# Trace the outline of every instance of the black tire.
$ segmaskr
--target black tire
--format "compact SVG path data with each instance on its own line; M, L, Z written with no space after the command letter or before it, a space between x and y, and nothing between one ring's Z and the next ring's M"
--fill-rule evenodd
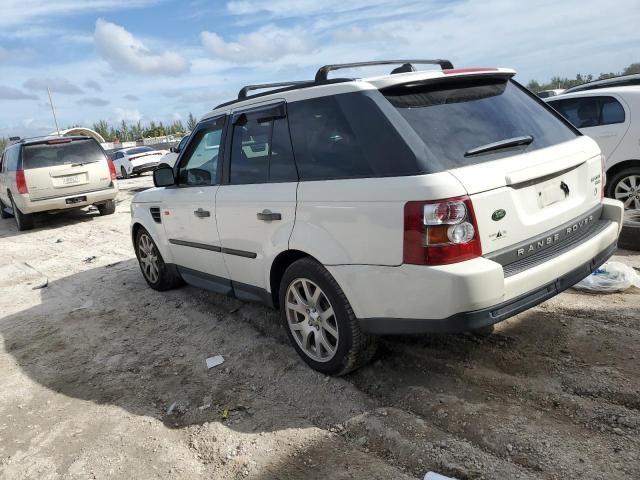
M175 288L181 285L183 281L175 265L165 263L153 239L146 229L140 228L136 234L135 243L135 251L143 276L148 284L151 288L159 291L163 291ZM141 240L143 236L147 236L155 250L157 257L157 269L158 271L157 280L153 281L145 270L141 259L144 255L141 251Z
M640 177L640 167L631 167L622 170L616 173L609 178L607 178L606 192L606 196L610 198L615 198L616 187L627 178L631 176ZM625 205L625 209L636 209L640 208L640 191L635 192L638 196L632 200L630 205ZM624 202L629 198L617 198ZM626 188L630 187L627 184Z
M25 214L20 211L15 204L12 197L10 197L11 205L13 212L13 214L18 230L21 231L29 230L34 228L34 218L32 214Z
M107 215L114 214L116 210L116 204L114 200L109 200L106 202L101 204L95 205L98 210L100 215L102 216Z
M129 176L124 166L121 166L121 177L122 179L126 179L130 177Z
M5 210L7 207L2 201L1 199L0 202L0 218L5 219L11 218L12 215Z
M640 210L626 210L622 230L618 242L619 248L640 251Z
M328 271L321 264L310 258L303 258L290 265L285 272L280 285L279 294L279 300L281 320L292 344L302 359L312 368L322 373L337 376L346 374L366 364L373 356L376 350L378 341L377 337L362 332L356 317L344 293L338 284ZM338 339L334 356L330 360L322 362L314 360L300 347L294 337L287 318L286 299L287 292L291 284L300 279L307 279L319 286L331 305L335 315L335 321L338 331Z

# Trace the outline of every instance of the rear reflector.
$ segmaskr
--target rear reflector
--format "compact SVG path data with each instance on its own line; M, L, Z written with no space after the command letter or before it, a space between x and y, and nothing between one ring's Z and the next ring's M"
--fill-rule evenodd
M57 139L52 139L47 141L47 144L54 144L69 143L73 140L70 138L55 138Z
M29 193L28 192L28 187L27 187L25 175L24 170L17 170L15 174L16 176L16 186L18 193L23 194Z
M464 261L481 256L481 246L473 207L470 199L465 196L433 201L410 201L405 204L404 215L404 249L403 260L404 264L429 265L444 265Z

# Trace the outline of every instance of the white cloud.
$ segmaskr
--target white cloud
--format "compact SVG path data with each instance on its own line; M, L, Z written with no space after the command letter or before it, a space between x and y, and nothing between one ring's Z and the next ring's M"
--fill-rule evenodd
M101 107L109 105L109 101L96 97L86 97L88 98L83 98L77 101L77 104L82 105L87 105L92 106Z
M122 27L98 18L96 22L94 37L97 50L100 56L108 62L114 71L124 71L137 74L179 75L189 70L190 65L186 58L176 52L168 51L155 53L149 50L141 41L137 39L128 31Z
M284 29L271 26L266 26L256 31L242 35L234 42L225 41L222 37L215 33L206 31L201 32L200 37L203 46L210 55L233 63L240 63L263 62L279 59L291 54L309 54L309 48L303 40L304 36L303 32L298 29Z
M129 101L138 101L141 99L137 96L132 94L127 94L123 96L123 98Z
M9 100L34 100L38 98L36 95L26 93L18 89L12 87L4 86L0 85L0 99Z
M35 91L46 91L48 87L51 92L66 94L79 94L83 93L82 89L63 78L32 78L24 82L23 87Z
M159 0L54 0L3 0L0 18L0 26L14 26L26 24L42 19L49 19L55 16L72 16L89 12L112 11L129 8L136 8L151 5Z
M98 82L94 80L88 80L84 82L83 86L89 89L100 92L102 91L102 88Z
M128 123L136 123L142 120L143 116L138 109L125 109L117 107L114 112L113 121L116 123L120 123L124 121Z

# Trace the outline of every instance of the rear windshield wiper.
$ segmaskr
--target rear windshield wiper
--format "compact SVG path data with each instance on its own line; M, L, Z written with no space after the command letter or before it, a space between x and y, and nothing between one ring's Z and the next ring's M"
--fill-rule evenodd
M90 161L75 163L71 164L72 167L82 166L87 164L94 163L98 162L100 160L92 160L94 161Z
M534 136L521 136L502 140L497 142L487 144L482 146L476 147L465 152L464 157L466 157L488 152L502 149L516 146L527 145L531 144L534 140Z

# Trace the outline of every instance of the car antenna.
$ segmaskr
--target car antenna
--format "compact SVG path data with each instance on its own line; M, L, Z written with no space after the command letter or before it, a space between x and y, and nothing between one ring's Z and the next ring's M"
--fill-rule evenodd
M57 119L55 113L54 105L53 105L49 87L47 85L47 90L51 108L55 124L58 137L60 137L60 131L58 125Z

